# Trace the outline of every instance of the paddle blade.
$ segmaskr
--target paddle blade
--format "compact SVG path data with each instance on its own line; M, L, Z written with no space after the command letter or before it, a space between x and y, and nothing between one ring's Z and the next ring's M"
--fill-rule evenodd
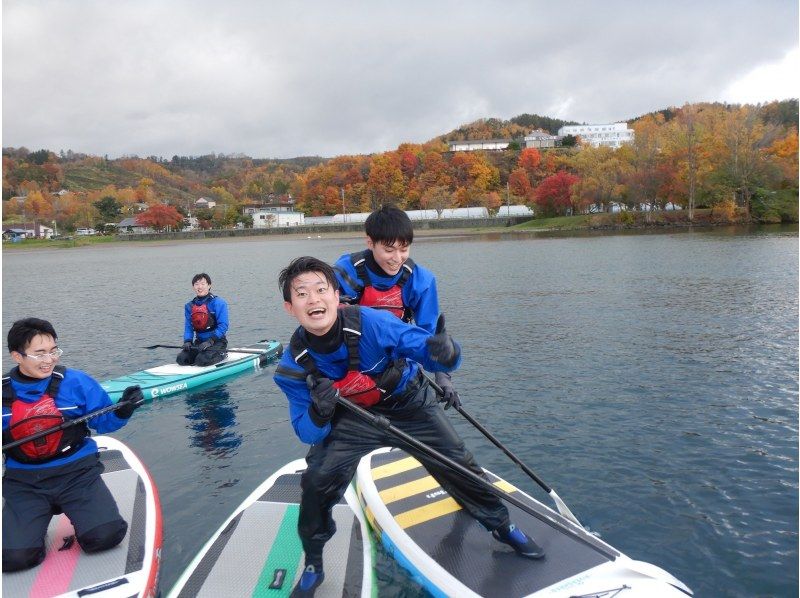
M558 512L563 516L571 521L580 527L583 527L575 516L552 488L549 494L555 503L557 507Z

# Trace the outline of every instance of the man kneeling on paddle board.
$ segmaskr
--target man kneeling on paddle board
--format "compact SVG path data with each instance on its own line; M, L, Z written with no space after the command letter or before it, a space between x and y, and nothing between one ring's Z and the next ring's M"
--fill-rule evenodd
M209 366L221 362L227 356L227 341L226 334L229 327L228 305L225 300L211 293L211 279L207 273L198 273L192 279L192 286L196 296L184 306L185 317L184 345L176 360L179 365Z
M57 365L62 351L57 345L57 335L51 323L37 318L27 318L14 322L8 334L7 343L11 356L17 365L3 379L3 446L52 428L58 429L49 434L4 450L6 471L3 476L2 547L2 572L18 571L38 565L46 558L44 540L52 514L64 512L76 531L76 538L64 538L64 543L76 540L85 552L97 552L114 547L124 539L128 525L121 517L113 497L101 478L103 467L99 461L96 443L90 438L86 421L70 426L62 426L70 420L113 405L108 395L96 381L83 372ZM144 398L138 386L126 388L116 408L88 420L88 425L101 433L112 432L124 426Z
M361 457L381 446L399 446L395 436L348 410L335 408L340 396L383 417L391 424L450 459L483 477L482 471L447 418L428 382L419 373L420 364L431 372L456 370L461 361L460 348L443 329L443 319L435 334L406 323L389 313L359 306L340 306L337 281L332 267L314 257L298 257L278 275L286 311L300 322L273 378L289 399L290 419L298 438L311 446L306 459L308 467L303 476L298 530L306 556L305 570L294 591L294 596L311 596L324 579L322 556L324 546L337 530L331 512L352 479ZM494 494L416 449L403 447L417 458L446 491L500 541L512 546L521 556L540 559L545 553L534 541L510 522L508 510Z

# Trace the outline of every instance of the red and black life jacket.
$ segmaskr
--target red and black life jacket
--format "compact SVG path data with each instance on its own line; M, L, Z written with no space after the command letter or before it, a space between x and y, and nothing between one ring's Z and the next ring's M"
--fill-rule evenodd
M191 324L193 329L198 332L203 332L212 330L216 327L217 323L213 313L209 309L208 304L215 296L209 293L207 300L203 301L199 304L192 302L190 318Z
M391 396L400 381L407 365L405 359L396 360L380 374L374 377L360 372L359 345L361 334L361 312L359 306L340 306L339 310L342 320L342 328L348 352L348 370L344 378L334 381L334 385L339 391L340 395L364 407L370 407ZM296 330L290 342L291 354L296 363L302 367L306 373L316 377L322 376L316 364L308 352L308 346L300 334Z
M387 310L395 315L405 322L410 322L413 318L413 314L409 307L403 305L402 290L413 271L415 264L409 257L401 268L401 275L393 286L385 290L379 290L374 287L368 274L366 264L367 251L361 251L350 255L351 262L356 271L358 280L354 280L341 269L337 270L356 292L358 296L349 299L347 302L377 309Z
M4 444L32 435L44 430L58 426L66 421L62 413L55 405L55 400L66 370L65 366L54 366L50 381L43 395L33 403L27 402L19 399L11 382L11 372L2 378L2 396L3 406L12 410L9 425L3 430L3 440ZM89 433L88 426L85 422L57 431L35 440L21 444L8 450L8 455L20 463L37 464L68 456L78 450Z

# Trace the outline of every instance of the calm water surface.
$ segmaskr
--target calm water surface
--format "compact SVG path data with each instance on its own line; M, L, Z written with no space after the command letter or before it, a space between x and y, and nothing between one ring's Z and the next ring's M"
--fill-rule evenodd
M716 232L571 238L514 237L499 235L416 240L412 257L437 273L449 330L463 345L466 359L454 379L467 408L551 485L584 523L625 554L666 568L702 596L796 596L798 577L798 233L778 232ZM305 253L329 260L362 247L362 240L314 238L149 244L3 253L3 338L13 319L33 315L54 321L64 353L62 361L102 380L173 360L174 350L146 351L144 345L181 342L184 304L191 296L190 278L201 270L212 275L214 292L229 300L232 324L229 338L233 346L271 337L286 343L295 325L283 311L276 280L278 272L292 258ZM165 520L162 586L166 591L211 534L255 486L285 462L305 455L287 420L287 406L268 369L207 390L167 398L144 406L117 435L145 460L160 490ZM481 463L550 504L541 491L466 422L451 416ZM422 593L392 561L381 554L378 568L382 596L418 596Z

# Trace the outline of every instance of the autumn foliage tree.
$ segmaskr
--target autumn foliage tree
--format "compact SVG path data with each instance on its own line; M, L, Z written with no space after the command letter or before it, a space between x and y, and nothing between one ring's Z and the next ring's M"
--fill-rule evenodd
M158 231L163 230L168 227L176 227L183 221L183 217L173 206L162 204L156 204L151 206L145 211L136 216L136 221L137 225L151 227Z
M565 215L570 211L574 211L572 192L573 186L580 180L577 176L564 171L560 171L555 174L543 180L534 192L535 201L540 213L545 216L552 216Z

